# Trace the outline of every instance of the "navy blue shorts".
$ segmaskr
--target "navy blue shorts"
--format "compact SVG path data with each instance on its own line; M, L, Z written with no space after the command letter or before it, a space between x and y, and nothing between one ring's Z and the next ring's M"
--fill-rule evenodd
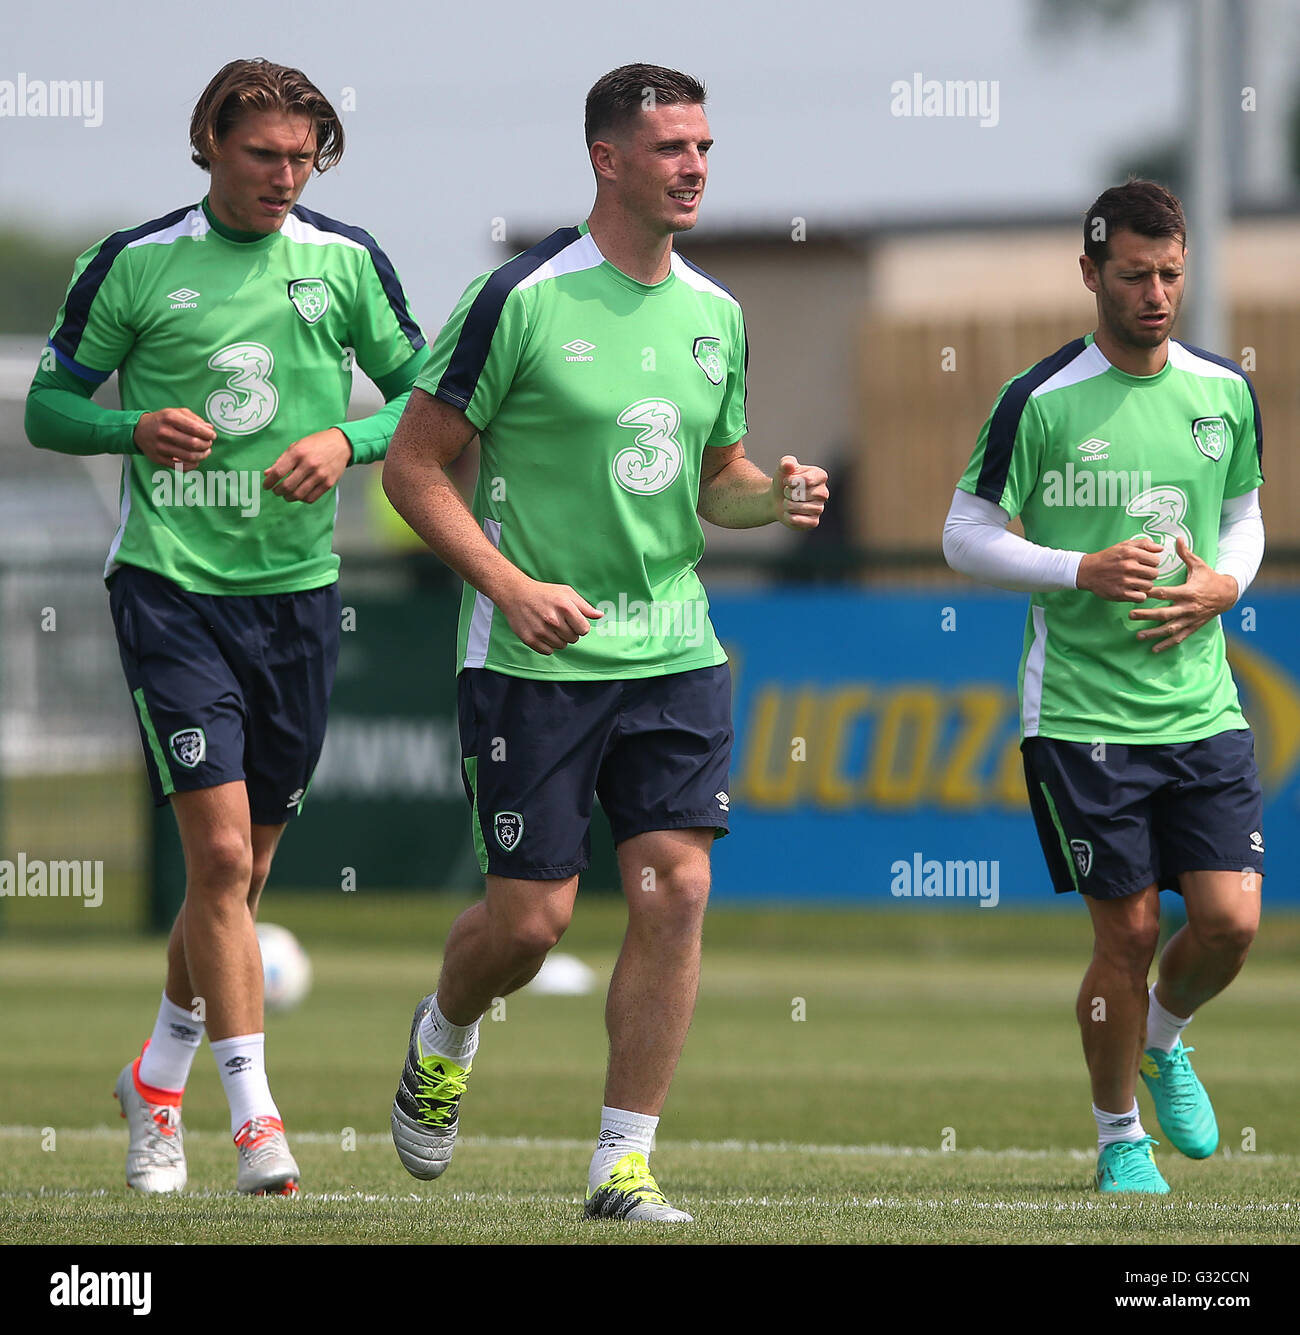
M1101 899L1121 898L1155 883L1161 889L1179 890L1178 875L1197 870L1254 871L1263 874L1262 795L1254 756L1253 733L1249 729L1227 731L1199 741L1164 745L1071 742L1038 737L1024 739L1022 753L1031 809L1056 893L1079 892Z
M337 584L297 593L242 596L194 594L152 571L123 565L110 577L110 603L123 667L134 705L155 804L162 805L174 794L244 780L253 823L279 825L299 812L322 747L339 646L340 602Z
M719 837L727 832L729 813L728 776L732 743L730 670L725 664L669 675L611 681L546 681L510 676L485 669L462 669L457 684L464 785L472 807L475 844L483 873L525 880L567 879L589 866L589 825L596 795L609 818L615 845L646 831L711 827Z

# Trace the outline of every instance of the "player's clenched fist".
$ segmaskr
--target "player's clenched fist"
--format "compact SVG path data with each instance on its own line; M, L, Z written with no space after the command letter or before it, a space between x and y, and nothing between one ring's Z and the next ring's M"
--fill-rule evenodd
M163 467L173 467L178 464L186 471L193 469L210 454L216 432L212 426L187 408L175 407L144 413L137 422L133 434L134 443L150 461Z
M599 619L603 614L567 585L548 584L528 579L514 593L497 601L511 628L523 643L536 652L546 656L575 642L590 631L590 619Z
M263 488L272 490L287 501L309 503L316 501L337 483L352 457L351 444L344 432L335 426L304 437L286 449L274 463L264 470Z
M1076 586L1106 600L1140 602L1149 597L1156 578L1164 548L1149 538L1127 540L1099 552L1085 555L1080 563L1076 578Z
M778 509L778 517L781 523L793 529L816 529L829 496L827 471L815 465L800 465L794 456L783 456L773 480L773 493Z

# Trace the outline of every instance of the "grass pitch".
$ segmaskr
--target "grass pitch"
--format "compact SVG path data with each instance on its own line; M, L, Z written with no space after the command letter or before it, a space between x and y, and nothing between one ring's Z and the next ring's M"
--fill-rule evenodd
M1293 1059L1299 919L1268 919L1243 975L1188 1033L1220 1120L1221 1148L1211 1160L1193 1164L1164 1144L1156 1155L1174 1193L1165 1199L1103 1198L1092 1190L1094 1127L1072 1004L1090 944L1084 914L711 911L699 1008L659 1135L654 1168L670 1199L697 1217L682 1228L582 1222L586 1164L598 1123L604 1061L603 992L622 932L619 903L584 899L563 946L598 971L597 990L583 998L515 994L485 1026L453 1167L436 1183L417 1183L402 1171L389 1140L388 1115L414 1003L433 985L442 937L460 901L334 894L330 899L271 893L263 916L294 929L312 956L316 985L304 1009L268 1020L268 1069L304 1178L299 1200L237 1198L225 1107L209 1055L200 1052L185 1103L190 1190L180 1198L138 1198L122 1182L125 1133L110 1092L118 1070L148 1033L162 981L162 941L31 932L0 937L0 1067L0 1240L45 1243L1283 1243L1300 1235L1300 1074ZM1144 1089L1138 1092L1148 1129L1160 1138Z

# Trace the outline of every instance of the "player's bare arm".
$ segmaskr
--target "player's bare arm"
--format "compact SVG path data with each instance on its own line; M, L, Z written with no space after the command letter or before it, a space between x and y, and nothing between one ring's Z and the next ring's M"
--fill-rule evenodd
M575 642L590 630L590 621L602 614L569 586L543 583L531 578L504 557L485 536L444 469L460 455L477 432L467 417L451 405L416 387L395 432L384 463L383 486L391 504L422 539L448 566L497 605L520 640L537 653L548 655Z
M1127 540L1098 552L1085 555L1079 565L1076 581L1077 587L1108 601L1144 602L1150 595L1157 574L1163 548L1150 538Z
M794 529L816 528L829 495L827 471L815 465L800 465L794 456L783 456L775 476L769 477L745 456L743 440L730 446L706 449L703 456L697 513L703 518L723 528L748 528L778 522Z
M352 445L340 427L331 427L303 437L288 447L274 463L264 470L263 488L271 490L288 501L313 503L336 485L352 458Z
M133 436L135 444L150 461L160 466L171 467L179 464L184 471L192 470L210 454L216 428L185 407L172 407L142 414L134 429Z
M1169 605L1164 607L1136 609L1130 612L1130 618L1154 621L1160 624L1137 632L1138 640L1155 640L1152 652L1159 653L1180 643L1203 626L1232 607L1238 598L1237 580L1231 575L1217 572L1188 548L1182 538L1177 538L1176 549L1187 570L1187 578L1182 585L1163 587L1157 598Z

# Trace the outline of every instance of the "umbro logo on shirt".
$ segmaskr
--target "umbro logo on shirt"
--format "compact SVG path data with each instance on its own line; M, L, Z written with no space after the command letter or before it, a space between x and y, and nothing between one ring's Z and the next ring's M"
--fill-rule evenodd
M1077 447L1086 460L1099 461L1109 458L1107 452L1110 447L1110 443L1096 438L1092 438Z
M185 287L181 287L167 294L168 298L172 301L171 309L197 309L197 304L194 299L201 295L198 291Z
M562 345L562 350L570 354L565 360L570 363L579 362L594 362L594 356L590 355L594 352L596 345L580 338Z

